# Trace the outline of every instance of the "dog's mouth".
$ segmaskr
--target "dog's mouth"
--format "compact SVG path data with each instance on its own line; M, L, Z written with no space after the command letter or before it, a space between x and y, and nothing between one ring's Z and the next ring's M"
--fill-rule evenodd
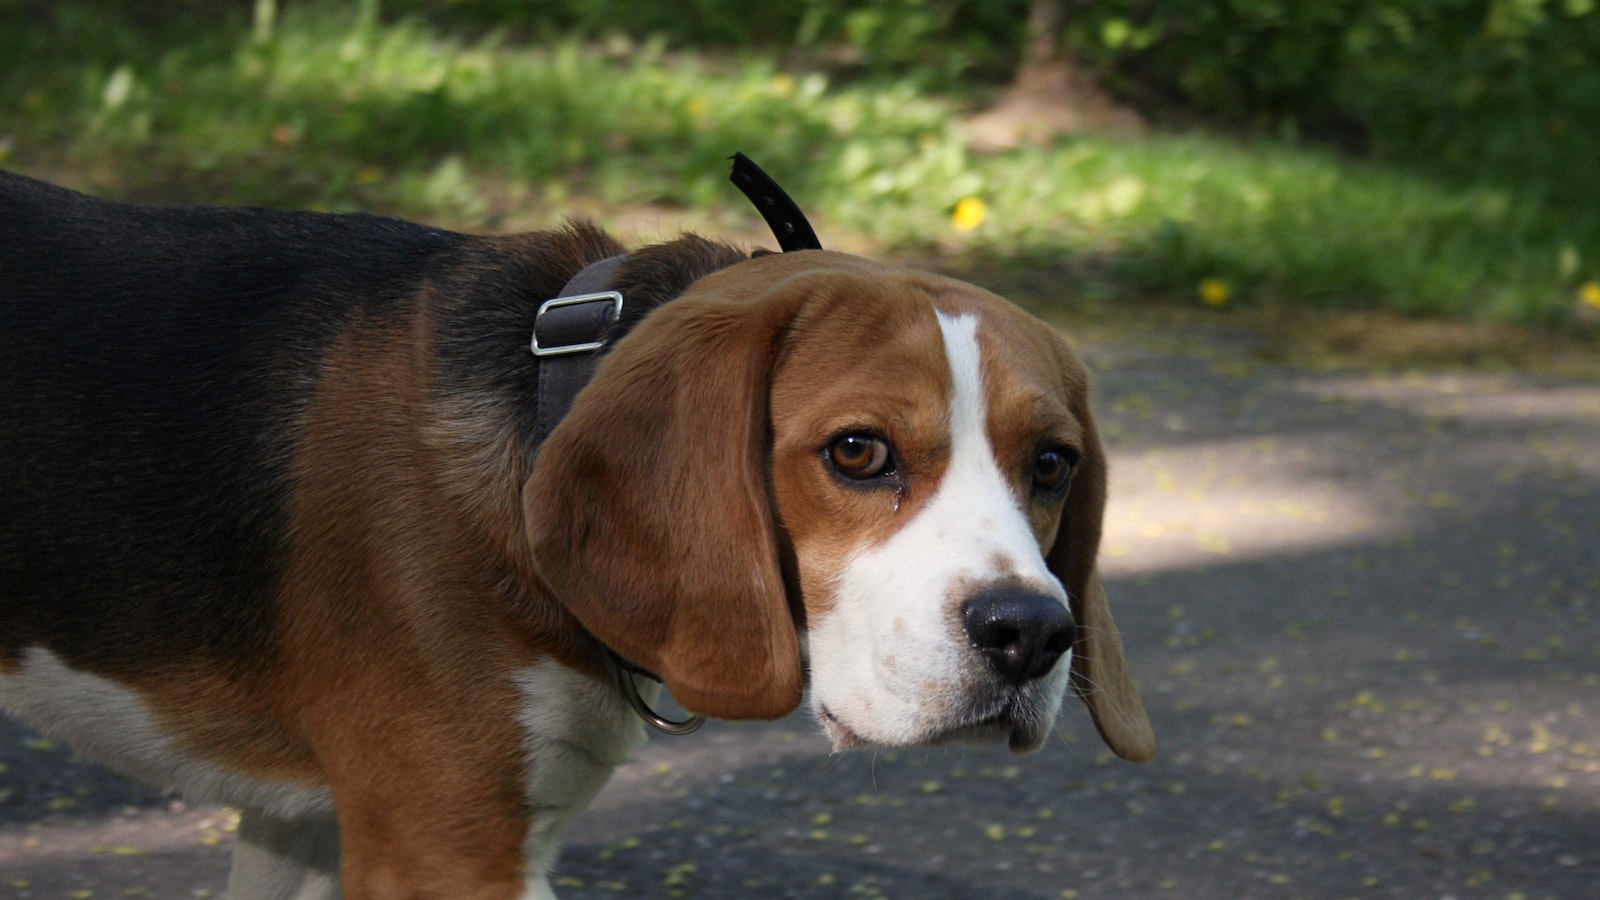
M1004 739L1013 753L1024 754L1034 752L1041 748L1053 724L1053 716L1042 716L1026 704L1019 703L1012 699L1000 703L996 709L980 710L951 725L933 729L915 739L903 742L887 743L865 739L824 705L817 708L818 718L836 754L844 752L862 744L875 743L890 747L913 746L942 746L957 743L989 744Z
M1042 716L1030 705L1010 699L1000 705L998 710L957 725L934 736L927 743L939 745L955 743L991 743L1004 738L1013 753L1021 754L1034 752L1042 746L1053 724L1053 716Z

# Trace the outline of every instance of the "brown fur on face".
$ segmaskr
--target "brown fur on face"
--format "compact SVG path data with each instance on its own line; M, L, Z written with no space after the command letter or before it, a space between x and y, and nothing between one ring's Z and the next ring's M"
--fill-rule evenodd
M1011 434L1035 434L1041 421L1084 455L1065 509L1032 509L1035 533L1071 596L1081 635L1075 651L1074 681L1114 751L1139 759L1153 752L1143 714L1094 571L1105 492L1104 457L1088 407L1088 376L1062 341L1009 304L968 285L816 250L759 258L703 278L681 298L648 319L613 353L548 444L524 496L534 554L552 589L593 633L625 658L659 675L686 709L729 718L782 716L797 705L802 679L792 618L827 611L829 576L850 551L883 540L925 499L916 486L936 485L948 457L942 410L920 400L949 393L933 308L982 310L995 390L1015 395L995 408L1030 410L1037 422L992 422L991 441L1028 466L1038 447L1012 447ZM903 457L907 489L892 501L833 482L817 462L830 438L858 426L883 431Z

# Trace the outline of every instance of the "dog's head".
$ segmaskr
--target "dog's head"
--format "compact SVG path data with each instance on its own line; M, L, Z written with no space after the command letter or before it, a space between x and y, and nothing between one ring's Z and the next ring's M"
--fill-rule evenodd
M1014 750L1036 750L1047 736L1068 684L1083 697L1107 745L1124 758L1148 760L1155 745L1095 568L1107 482L1105 460L1089 406L1087 372L1058 334L1001 298L962 282L822 251L761 256L702 278L619 343L543 448L523 496L531 544L543 578L586 627L625 658L660 675L684 708L723 718L774 718L796 708L809 673L812 707L839 749L860 741L894 746L1005 736Z

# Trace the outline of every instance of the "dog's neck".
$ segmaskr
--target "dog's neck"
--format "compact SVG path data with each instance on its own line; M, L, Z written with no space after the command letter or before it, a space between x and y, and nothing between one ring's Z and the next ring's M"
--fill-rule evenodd
M515 254L489 253L437 278L430 288L429 315L436 328L433 351L437 358L428 412L429 442L441 456L448 477L443 489L475 526L518 583L536 577L526 546L521 490L532 472L543 435L539 430L539 366L529 347L538 309L591 264L624 254L623 247L594 226L579 223L559 231L513 235L489 240L522 245ZM680 296L699 278L750 258L746 251L688 234L675 240L634 250L599 286L620 292L626 300L601 355L652 310ZM533 262L507 266L506 257Z

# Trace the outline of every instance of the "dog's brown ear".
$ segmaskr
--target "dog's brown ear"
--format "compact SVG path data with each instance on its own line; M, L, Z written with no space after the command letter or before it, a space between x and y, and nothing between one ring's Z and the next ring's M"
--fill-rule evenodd
M1080 635L1073 657L1072 686L1087 705L1097 729L1109 748L1122 758L1136 762L1147 762L1156 755L1156 740L1139 692L1123 653L1121 638L1110 611L1099 575L1092 573L1080 602L1075 592L1073 607Z
M523 496L530 545L542 577L585 627L628 661L659 675L680 705L695 713L729 719L771 719L790 713L801 699L802 672L796 633L780 568L778 539L767 486L768 384L776 353L775 337L789 316L780 302L731 302L713 294L688 295L656 310L603 361L595 377L542 448Z
M1155 757L1155 737L1123 651L1121 638L1111 613L1096 565L1107 489L1107 472L1104 454L1087 403L1087 384L1080 374L1071 390L1079 395L1075 410L1084 428L1082 463L1074 474L1057 537L1046 559L1051 569L1067 589L1078 630L1072 656L1072 687L1086 704L1099 733L1110 749L1122 758L1141 763Z

